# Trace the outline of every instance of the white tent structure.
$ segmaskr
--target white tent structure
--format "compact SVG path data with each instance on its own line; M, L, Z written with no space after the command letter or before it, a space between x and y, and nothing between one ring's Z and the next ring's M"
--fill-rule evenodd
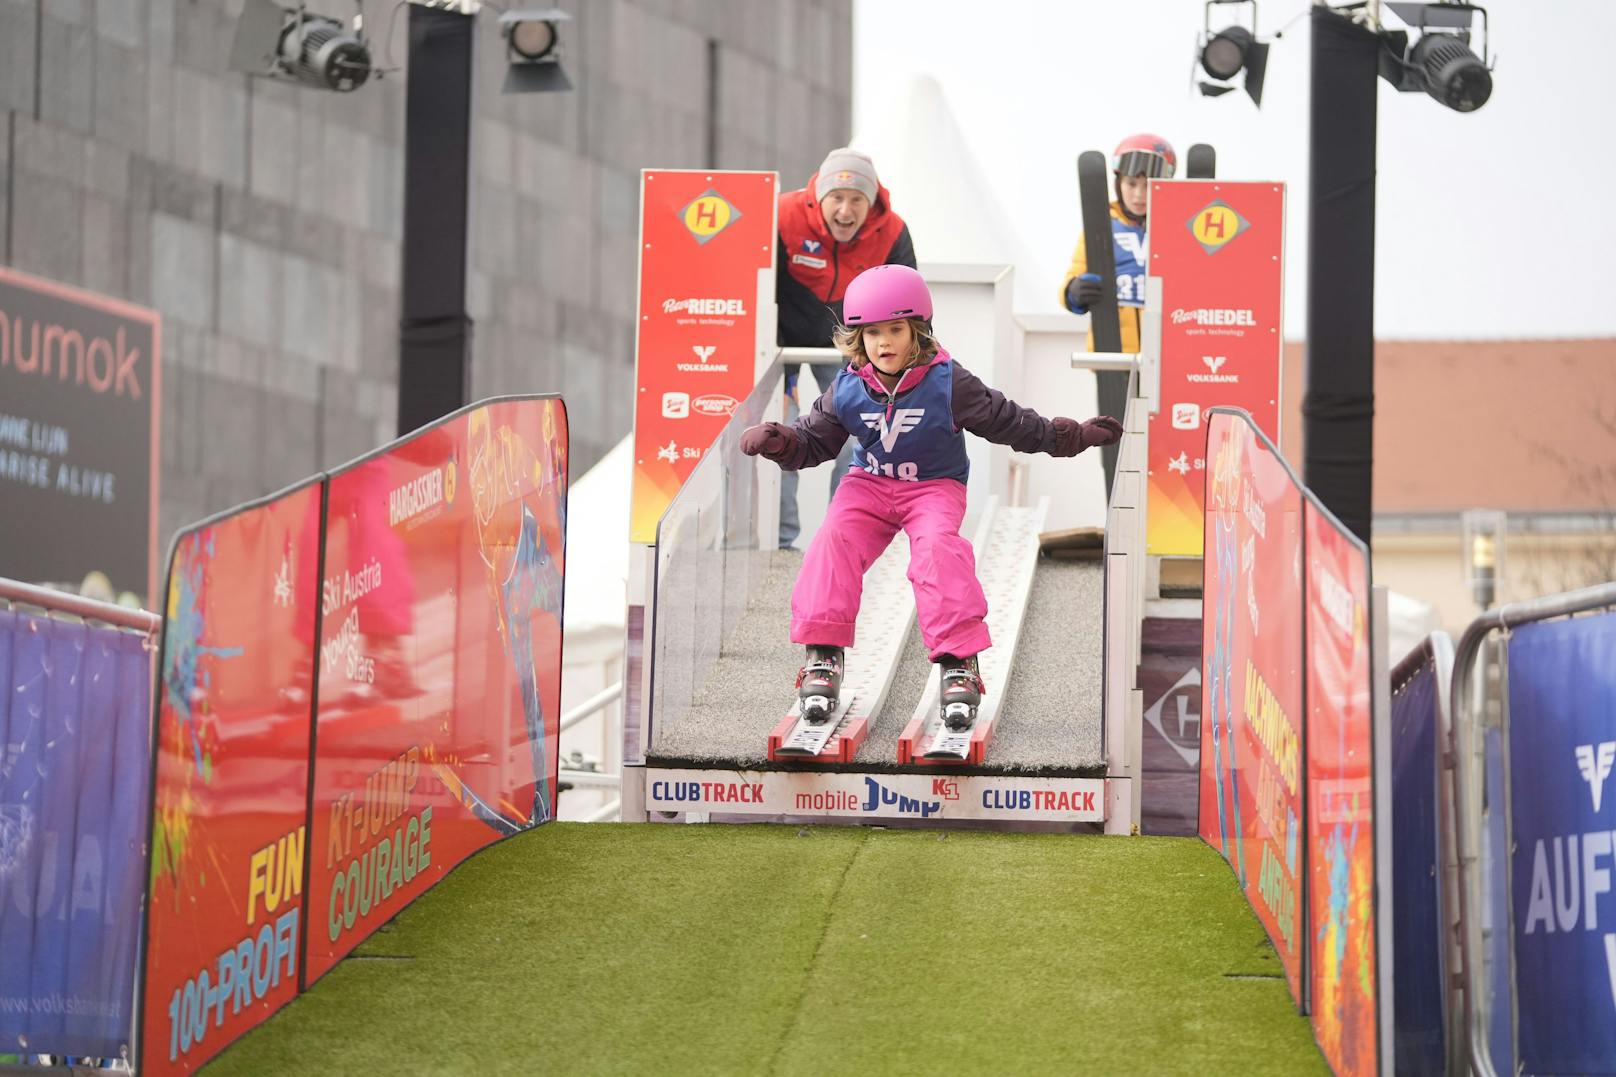
M857 132L852 145L870 155L899 215L908 223L920 263L1014 265L1017 271L1016 309L1054 311L1059 279L1041 280L1042 272L1010 214L987 181L973 149L935 78L925 75L910 82L900 106L884 114L876 126Z
M632 452L631 436L626 436L583 476L571 485L568 498L563 657L561 708L563 716L622 680L627 589L629 517ZM619 771L621 703L616 700L564 732L561 739L562 768L576 767L571 754L580 752L584 766L592 763L610 774ZM560 799L560 818L582 819L617 796L614 790L575 788Z

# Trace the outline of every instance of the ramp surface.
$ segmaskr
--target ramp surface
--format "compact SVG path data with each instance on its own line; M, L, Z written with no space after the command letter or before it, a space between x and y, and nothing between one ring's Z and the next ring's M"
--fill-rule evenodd
M887 766L895 763L899 736L911 718L914 704L925 690L929 678L933 676L933 666L929 659L917 624L912 627L884 705L874 717L868 738L854 759L859 767Z
M985 770L1100 777L1104 772L1101 720L1103 570L1100 563L1038 559L1016 657L1008 683L988 684L989 691L1004 693ZM747 608L688 712L675 723L656 723L648 756L652 762L768 768L766 738L791 698L803 649L789 642L790 596L802 560L799 552L771 553ZM911 630L890 689L852 765L855 769L897 769L897 741L933 673L916 627Z
M794 1074L855 1073L1100 1073L1297 1075L1326 1072L1306 1020L1292 1006L1276 956L1221 857L1198 840L751 826L550 824L490 848L461 866L288 1008L226 1051L208 1075L634 1073Z
M1103 572L1100 564L1039 558L1014 666L1007 686L987 686L1005 692L988 758L993 765L1010 770L1035 771L1073 771L1096 776L1104 773L1101 715L1103 663Z

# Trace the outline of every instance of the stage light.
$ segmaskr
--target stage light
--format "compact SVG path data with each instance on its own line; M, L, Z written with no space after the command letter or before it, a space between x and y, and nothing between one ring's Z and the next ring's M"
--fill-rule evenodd
M1240 26L1231 26L1211 38L1202 48L1201 65L1208 75L1222 81L1232 80L1245 64L1245 52L1253 39L1249 30Z
M1486 65L1464 44L1450 34L1427 34L1420 39L1410 52L1410 62L1423 71L1426 92L1433 98L1456 111L1469 112L1480 108L1489 99L1492 88L1491 74Z
M509 11L500 17L501 30L506 40L508 68L503 92L554 92L572 90L572 84L562 66L559 23L570 19L570 15L559 9Z
M1387 47L1380 64L1380 75L1402 92L1424 92L1451 109L1463 113L1475 111L1487 103L1492 91L1491 65L1487 57L1487 12L1480 6L1463 3L1429 3L1389 2L1387 6L1418 35L1411 46L1408 31L1381 31ZM1479 57L1470 46L1475 14L1481 15L1483 51Z
M558 37L554 23L535 19L515 23L509 27L508 40L510 49L525 61L538 61L546 59L557 45Z
M1243 87L1254 103L1260 107L1269 44L1259 40L1256 34L1257 0L1206 0L1202 33L1199 40L1198 64L1214 82L1199 82L1203 96L1220 96L1235 88L1233 81L1244 71ZM1213 7L1231 4L1249 5L1251 26L1230 25L1214 33L1211 28Z
M339 19L309 13L304 5L285 9L272 0L247 0L236 26L229 62L230 69L261 76L287 78L310 86L340 92L350 92L366 82L374 69L369 44L363 36L362 16L356 16L351 28Z

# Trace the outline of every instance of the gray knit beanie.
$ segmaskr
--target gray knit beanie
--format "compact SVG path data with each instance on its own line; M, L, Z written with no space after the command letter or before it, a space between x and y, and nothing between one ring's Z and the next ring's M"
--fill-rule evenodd
M867 155L848 148L831 150L820 167L815 186L815 199L820 202L835 189L852 189L864 194L872 203L876 200L878 189L878 178L873 163Z

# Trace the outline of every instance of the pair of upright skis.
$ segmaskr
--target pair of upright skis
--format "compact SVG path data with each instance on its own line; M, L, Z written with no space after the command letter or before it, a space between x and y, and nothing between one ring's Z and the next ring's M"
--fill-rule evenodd
M1103 152L1085 151L1078 157L1078 181L1087 271L1100 277L1102 298L1089 309L1093 352L1112 353L1122 352L1115 256L1111 211L1111 165ZM1104 371L1096 373L1098 413L1122 418L1126 407L1129 376L1126 372ZM1211 145L1196 143L1188 149L1185 176L1191 179L1209 179L1215 176L1216 153ZM1106 493L1109 499L1120 446L1116 443L1100 448Z
M987 627L995 644L977 657L986 689L973 722L962 730L951 730L943 720L940 705L941 669L933 664L925 688L898 739L895 758L899 764L943 763L974 764L984 763L1005 693L1036 566L1040 533L1050 504L1046 497L1033 507L1002 508L990 498L972 539L978 574L988 601ZM768 736L768 757L775 762L803 764L851 764L886 698L914 621L914 601L907 577L908 555L906 541L900 538L866 574L855 645L847 650L838 709L823 722L813 723L803 718L799 702L792 705Z
M1078 159L1078 182L1087 269L1101 278L1102 298L1089 310L1094 352L1121 352L1121 339L1113 232L1111 221L1111 165L1103 153L1093 150L1083 152ZM1186 159L1185 177L1189 179L1210 179L1216 176L1216 156L1214 148L1208 144L1197 143L1189 147Z

